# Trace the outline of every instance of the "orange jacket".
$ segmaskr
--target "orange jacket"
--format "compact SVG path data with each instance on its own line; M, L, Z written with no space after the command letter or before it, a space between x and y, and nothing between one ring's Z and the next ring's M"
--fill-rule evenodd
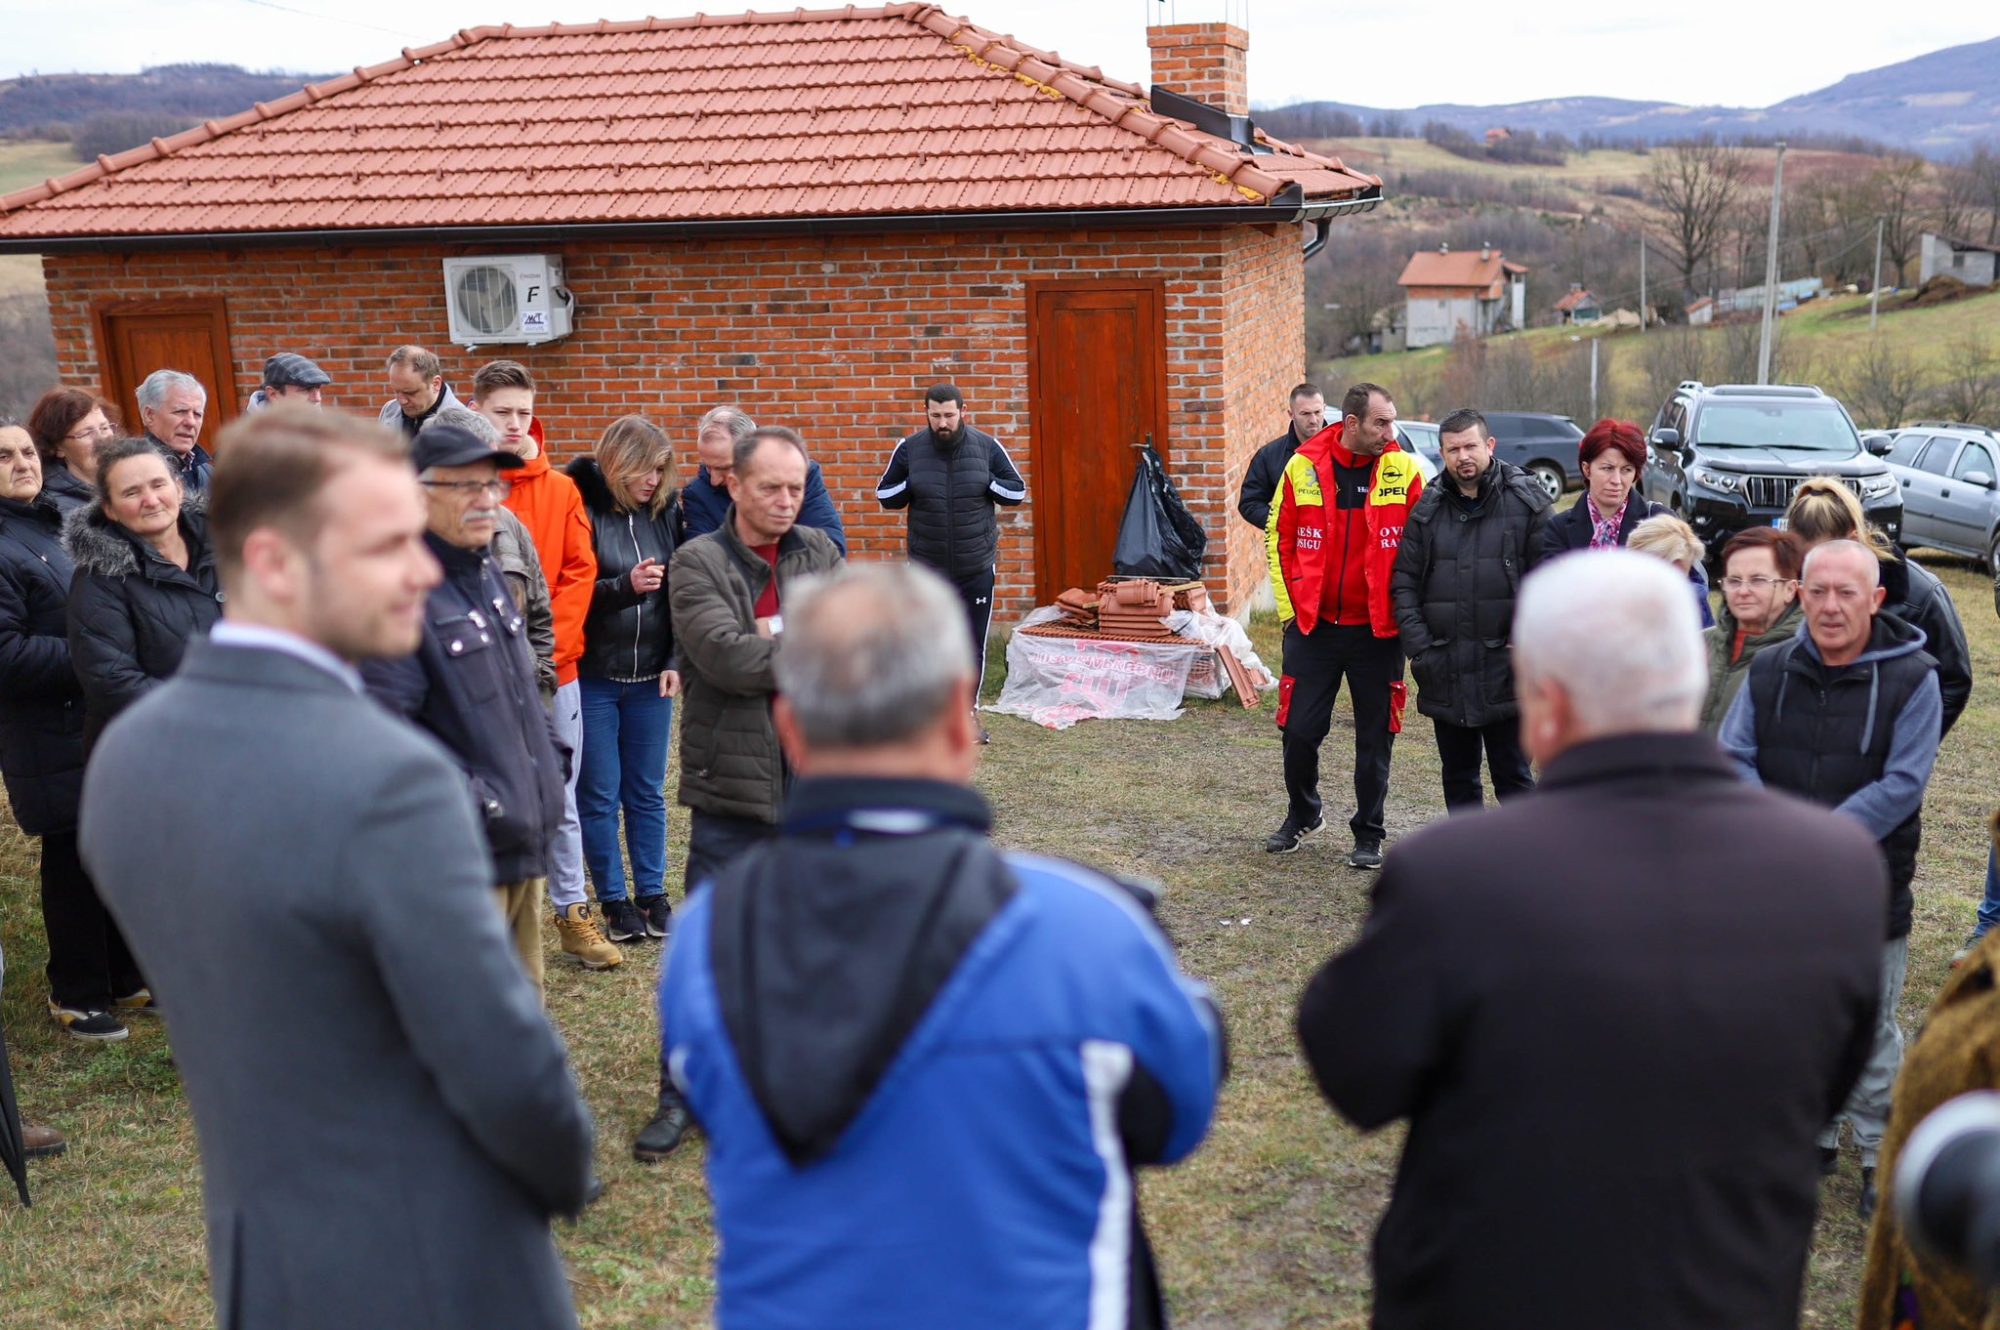
M1296 619L1301 632L1311 633L1317 625L1331 550L1348 548L1348 523L1364 521L1363 566L1372 633L1379 639L1399 636L1390 600L1389 583L1408 515L1423 491L1423 481L1414 461L1392 439L1375 461L1364 507L1342 511L1327 501L1334 492L1333 460L1337 457L1343 466L1356 466L1359 459L1340 443L1344 422L1335 422L1298 448L1286 465L1267 522L1267 554L1281 621Z
M597 572L591 522L579 490L568 476L552 469L545 448L520 468L503 473L514 485L504 505L519 518L532 537L550 589L555 638L554 663L559 687L575 681L584 644L584 623L593 595ZM539 420L532 429L539 443L541 437Z

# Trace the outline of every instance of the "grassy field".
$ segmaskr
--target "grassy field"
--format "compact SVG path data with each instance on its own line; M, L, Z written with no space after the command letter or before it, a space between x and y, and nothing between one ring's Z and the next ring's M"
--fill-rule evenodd
M68 143L28 142L0 142L0 195L79 169L81 165L72 155ZM39 257L28 255L0 255L0 298L42 290L43 281Z
M999 840L1156 877L1170 885L1163 914L1189 968L1215 986L1231 1026L1235 1068L1212 1137L1188 1165L1145 1179L1145 1204L1179 1325L1202 1330L1357 1327L1367 1323L1369 1242L1393 1175L1401 1133L1356 1134L1324 1108L1294 1050L1291 1013L1304 979L1363 919L1369 879L1339 865L1346 846L1334 831L1283 860L1262 854L1260 841L1284 810L1270 699L1260 711L1198 703L1177 723L1090 723L1056 734L998 716L979 783L997 807ZM131 1330L209 1325L195 1143L161 1029L145 1024L124 1044L91 1048L66 1038L46 1019L32 847L9 828L0 831L0 929L9 962L1 1006L25 1110L69 1132L69 1156L34 1167L35 1209L0 1203L0 1325ZM621 971L591 976L559 963L551 949L549 998L598 1117L604 1200L560 1235L585 1327L706 1325L714 1254L698 1142L656 1169L633 1164L625 1147L648 1113L655 1083L654 950L632 949ZM1980 888L2000 736L2000 702L1985 685L1947 745L1930 790L1904 1019L1912 1031L1945 975L1947 958L1969 926ZM1851 1324L1863 1242L1854 1212L1857 1178L1852 1162L1826 1185L1803 1325ZM1398 747L1389 819L1391 842L1443 814L1429 727L1417 724ZM1987 577L1965 564L1934 562L1961 607L1981 679L2000 669L2000 634ZM1343 706L1328 746L1328 795L1344 790L1349 723ZM677 816L672 833L676 874L686 827ZM1259 648L1275 659L1272 627L1258 626ZM452 946L452 930L435 920L436 945Z

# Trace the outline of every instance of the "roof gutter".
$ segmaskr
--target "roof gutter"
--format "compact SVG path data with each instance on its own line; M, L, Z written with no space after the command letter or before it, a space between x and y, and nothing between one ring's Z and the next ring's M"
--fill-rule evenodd
M886 214L848 217L597 223L523 226L332 229L271 232L173 233L78 237L0 236L0 254L120 253L294 247L326 248L420 244L462 244L522 246L626 240L696 240L787 236L810 237L861 234L915 234L1000 230L1124 229L1313 223L1321 230L1306 255L1317 252L1334 217L1372 211L1382 196L1377 185L1350 199L1307 201L1289 188L1266 205L1204 206L1118 210L1061 210L927 214Z

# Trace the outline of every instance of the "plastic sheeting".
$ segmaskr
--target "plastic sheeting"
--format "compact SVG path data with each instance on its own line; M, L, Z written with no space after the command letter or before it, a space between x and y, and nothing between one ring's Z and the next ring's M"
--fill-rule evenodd
M987 709L1061 731L1084 719L1178 719L1190 672L1198 658L1210 652L1208 645L1194 640L1153 643L1033 636L1016 631L1010 636L1006 652L1008 675L999 699ZM1020 628L1060 619L1059 611L1044 607L1028 614Z

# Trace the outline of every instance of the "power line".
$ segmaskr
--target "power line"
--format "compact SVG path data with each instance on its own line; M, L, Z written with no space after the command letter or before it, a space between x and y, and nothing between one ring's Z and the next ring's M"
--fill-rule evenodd
M422 34L377 25L343 17L316 12L278 3L273 0L243 0L243 3L286 13L383 33L413 40L423 40Z

